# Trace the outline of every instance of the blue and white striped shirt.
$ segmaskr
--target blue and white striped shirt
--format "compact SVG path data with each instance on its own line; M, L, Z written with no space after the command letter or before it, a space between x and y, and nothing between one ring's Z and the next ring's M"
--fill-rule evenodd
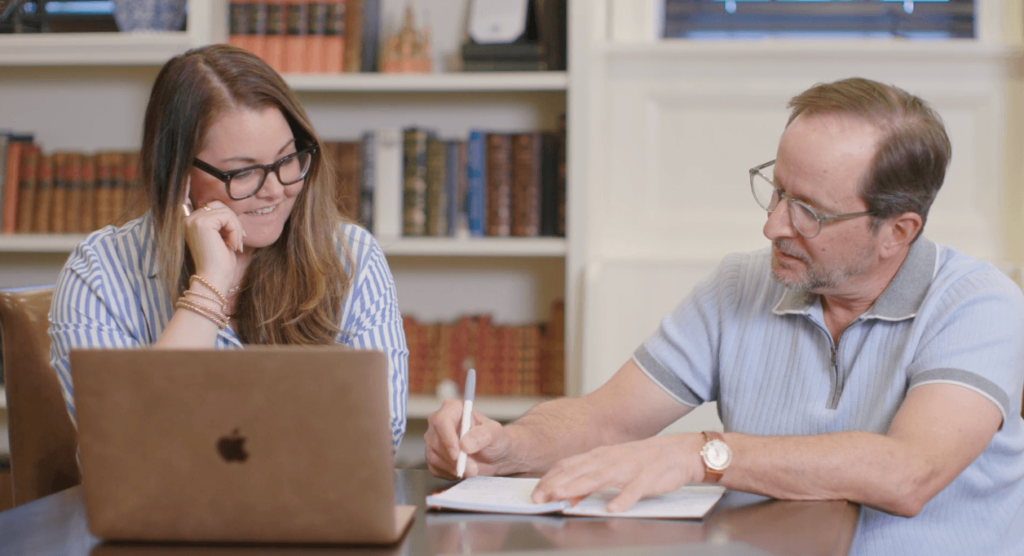
M62 270L58 279L50 312L51 364L57 373L71 419L75 419L73 388L69 367L69 352L75 348L131 348L152 345L159 338L174 312L166 286L158 276L155 231L148 214L119 228L109 226L91 234L77 246ZM338 343L356 348L381 350L388 356L389 365L390 427L395 451L405 433L408 377L408 353L393 279L383 253L371 234L358 225L342 225L341 233L354 264L352 287L344 300ZM219 332L214 347L218 349L238 349L243 347L233 330L229 328ZM339 244L339 257L344 257Z
M850 551L850 555L1019 555L1024 548L1024 421L1021 417L1022 384L1024 380L1024 297L1018 287L994 267L919 237L898 272L869 310L849 324L835 343L825 325L819 295L788 290L770 278L770 251L728 256L716 271L662 321L660 329L635 351L634 360L656 382L681 403L692 406L716 399L725 430L759 436L823 434L844 431L864 431L885 434L910 389L928 383L960 384L990 400L1001 412L1004 422L981 455L911 518L898 517L866 506L861 509L858 527Z

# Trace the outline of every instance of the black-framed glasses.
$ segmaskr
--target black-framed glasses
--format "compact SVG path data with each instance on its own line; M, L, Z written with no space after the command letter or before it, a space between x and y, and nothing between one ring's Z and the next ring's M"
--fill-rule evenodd
M319 146L315 143L303 149L288 155L269 165L254 165L226 172L219 169L197 158L192 161L194 166L224 182L229 197L233 200L241 200L255 195L263 186L269 173L273 171L282 185L292 185L304 179L308 173L315 153Z
M762 172L775 164L774 160L749 169L751 189L756 202L770 214L774 211L782 200L788 200L790 219L795 230L802 236L809 239L819 235L822 227L825 223L868 215L872 215L873 211L866 211L834 215L823 215L804 202L793 198L775 185L773 179Z

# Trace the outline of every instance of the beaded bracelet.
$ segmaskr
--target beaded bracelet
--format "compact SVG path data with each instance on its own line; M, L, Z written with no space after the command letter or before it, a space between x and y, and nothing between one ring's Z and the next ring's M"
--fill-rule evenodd
M222 292L215 287L206 280L197 274L193 274L190 278L189 284L191 285L194 281L198 281L207 288L214 293L220 301L222 305L227 306L229 302Z
M198 292L190 290L186 290L184 293L185 296L192 296L202 298L217 304L221 306L222 312L226 314L228 309L228 304L222 304L217 298Z
M199 305L184 298L178 298L176 305L177 308L184 308L200 315L215 323L223 331L228 325L229 317L219 313L207 307Z

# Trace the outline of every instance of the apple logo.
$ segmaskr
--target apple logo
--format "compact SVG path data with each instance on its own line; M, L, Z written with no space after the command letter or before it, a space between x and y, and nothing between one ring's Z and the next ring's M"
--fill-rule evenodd
M217 449L222 458L229 463L234 461L241 463L245 462L248 458L248 454L245 450L243 445L246 439L245 437L239 434L240 428L235 428L231 435L220 438L217 444Z

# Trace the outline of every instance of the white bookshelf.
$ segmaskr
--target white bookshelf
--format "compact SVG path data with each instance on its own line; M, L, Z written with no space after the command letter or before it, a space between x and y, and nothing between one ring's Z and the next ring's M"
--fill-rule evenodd
M547 397L511 397L489 396L477 396L474 402L474 409L495 420L502 421L510 421L520 417L537 404L552 399ZM409 396L407 408L407 419L424 419L442 406L443 399L428 395L414 394Z
M377 238L385 254L391 256L426 257L565 257L567 249L567 241L563 238L550 237L530 238L449 238L427 237L404 237L396 239ZM70 253L85 236L84 234L8 234L0 236L0 253Z
M463 92L566 91L568 84L567 72L449 72L451 73L406 74L353 73L345 74L293 74L284 76L286 81L296 92Z
M0 66L60 66L93 65L113 66L120 65L161 65L169 59L193 46L193 39L187 32L164 33L53 33L0 35Z
M227 3L216 0L190 0L188 31L179 33L109 33L0 36L0 99L24 107L3 123L5 127L34 132L46 150L137 150L148 89L158 68L169 58L193 47L225 40ZM558 113L569 113L570 72L446 72L436 60L457 48L461 35L442 32L444 26L458 26L467 0L428 0L420 7L429 11L435 33L435 74L385 74L285 75L285 79L297 93L323 139L354 138L368 129L420 126L435 129L445 138L464 138L474 128L513 132L531 129L555 129ZM519 324L545 320L553 297L566 299L566 390L571 394L579 391L572 365L577 293L582 235L576 239L556 238L441 238L377 237L393 268L403 312L431 322L452 319L466 313L491 313L497 323ZM53 283L68 253L85 237L81 234L0 234L0 287ZM495 419L513 420L547 397L479 397L478 408ZM442 403L433 396L412 395L409 402L409 419L423 419ZM385 10L405 8L388 0ZM572 192L572 202L583 202L582 194ZM110 122L109 113L125 115ZM71 93L75 103L62 102Z

